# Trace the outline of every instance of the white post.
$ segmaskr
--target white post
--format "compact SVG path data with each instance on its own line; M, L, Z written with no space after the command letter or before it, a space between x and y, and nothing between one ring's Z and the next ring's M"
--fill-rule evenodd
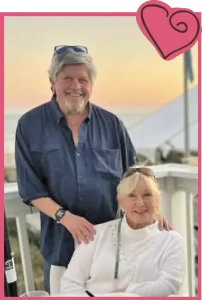
M16 217L16 220L17 230L18 234L19 242L21 257L23 271L25 286L26 292L33 291L35 290L34 281L33 271L32 266L30 253L30 249L28 239L28 237L26 225L26 220L24 215L20 215L22 216Z
M171 199L174 192L175 192L174 187L173 178L169 178L168 177L158 180L159 182L159 186L162 194L161 197L161 212L165 219L172 223L172 203Z
M191 282L193 278L192 273L192 269L195 265L191 266L192 263L193 262L192 257L192 252L190 252L190 247L192 248L193 247L188 244L192 242L192 241L194 237L193 227L193 223L189 223L191 218L187 215L190 215L190 211L186 209L188 208L186 198L186 192L180 191L179 191L174 194L173 195L171 200L172 202L172 223L174 227L175 230L181 234L184 240L185 263L185 266L186 270L183 284L180 291L180 295L183 296L194 296L192 287L193 283ZM188 231L187 229L189 226L190 230ZM193 241L193 245L194 247L194 243ZM191 206L190 204L189 207ZM193 208L192 211L193 213Z
M194 199L193 194L189 193L186 193L186 201L187 229L187 237L188 241L187 242L188 260L189 282L190 294L192 297L196 296L196 281L195 262L195 242L194 223Z

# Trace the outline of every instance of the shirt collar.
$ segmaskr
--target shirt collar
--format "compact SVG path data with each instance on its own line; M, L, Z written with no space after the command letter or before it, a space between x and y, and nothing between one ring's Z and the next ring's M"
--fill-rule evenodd
M53 95L50 102L51 110L58 123L64 118L64 116L61 111L58 104L55 96ZM88 106L89 108L88 113L87 120L90 120L92 115L92 105L89 101Z
M156 219L154 223L145 227L141 229L137 229L135 230L131 228L128 224L127 220L126 215L124 215L122 223L122 229L124 233L125 236L129 236L136 239L137 240L142 240L147 237L159 231L158 226L158 222Z
M60 122L63 117L64 119L64 117L61 111L60 110L59 106L56 100L56 97L53 95L50 102L51 110L55 118L58 123Z

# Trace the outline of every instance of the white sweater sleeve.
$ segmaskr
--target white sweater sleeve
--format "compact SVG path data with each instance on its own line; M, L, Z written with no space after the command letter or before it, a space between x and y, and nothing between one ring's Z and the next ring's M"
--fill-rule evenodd
M159 265L159 278L153 281L141 282L137 283L135 282L131 282L125 291L125 292L129 293L133 293L142 296L168 296L173 294L177 294L182 283L184 275L184 260L183 241L181 235L176 235L173 239L168 245L165 252Z
M88 244L83 244L83 243L78 246L77 247L68 266L68 267L65 272L60 281L60 294L79 296L85 296L90 297L84 292L86 291L85 286L86 283L89 278L90 271L93 258L95 249L96 241L96 236L93 241L92 241ZM97 237L97 232L96 235Z

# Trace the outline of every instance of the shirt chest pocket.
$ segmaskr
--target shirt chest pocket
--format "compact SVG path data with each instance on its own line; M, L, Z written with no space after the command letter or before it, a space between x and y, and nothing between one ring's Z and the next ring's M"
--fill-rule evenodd
M49 177L54 172L60 172L62 168L61 169L62 159L62 153L61 146L58 144L48 144L44 143L43 145L31 145L31 150L33 159L35 164L40 167L42 172L44 175L44 177Z
M114 177L116 177L121 178L123 170L122 165L120 149L100 149L92 148L93 167L94 173L95 171L95 176Z

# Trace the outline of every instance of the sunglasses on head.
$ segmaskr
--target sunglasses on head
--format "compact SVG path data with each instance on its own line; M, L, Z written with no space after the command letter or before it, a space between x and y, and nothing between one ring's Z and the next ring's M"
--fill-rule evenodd
M130 167L123 176L123 178L126 178L133 175L133 174L138 173L142 174L146 176L153 177L155 178L155 175L152 169L145 167Z
M74 52L80 53L84 53L88 54L88 50L87 47L83 46L76 46L78 45L74 46L61 45L55 46L54 49L54 55L59 54L57 55L62 54L64 53L69 51L67 50L71 50L72 53L72 49Z

